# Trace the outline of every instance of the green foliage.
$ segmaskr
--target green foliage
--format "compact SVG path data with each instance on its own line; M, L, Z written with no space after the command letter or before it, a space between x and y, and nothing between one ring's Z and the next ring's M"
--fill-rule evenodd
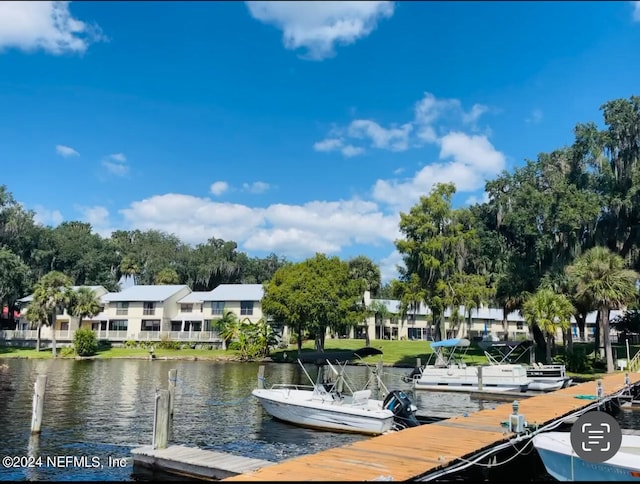
M60 354L63 357L70 357L76 354L75 349L71 346L66 346L61 349Z
M172 341L165 340L158 342L155 346L155 347L160 349L177 350L181 349L183 344L179 341Z
M75 352L80 356L92 356L98 351L98 344L95 332L87 328L81 328L75 332L73 341Z
M228 350L239 351L240 351L242 346L240 341L233 341L227 346Z
M640 310L628 310L623 314L611 320L611 326L617 330L624 333L640 333Z
M363 292L366 286L362 278L354 279L348 264L335 257L328 257L322 254L316 254L316 256L299 263L285 266L279 269L266 286L262 302L263 312L294 329L298 336L298 344L300 348L303 331L310 331L317 335L316 345L319 350L324 347L324 337L327 328L342 334L346 328L359 324L364 318L366 309L362 303Z
M567 371L583 374L593 372L593 366L584 348L576 348L573 352L561 355L556 355L553 359L554 363L563 364L566 366Z
M180 278L176 270L172 268L164 268L156 274L154 283L160 285L166 285L179 284Z

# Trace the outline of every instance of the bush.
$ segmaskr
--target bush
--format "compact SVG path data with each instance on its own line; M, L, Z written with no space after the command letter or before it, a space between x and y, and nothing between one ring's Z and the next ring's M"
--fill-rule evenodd
M227 347L228 351L229 350L239 351L241 348L241 343L237 341L232 341L234 342L229 343Z
M75 351L73 347L69 346L62 348L60 353L62 357L69 357L74 355Z
M180 350L182 347L182 343L178 341L172 341L162 340L164 341L160 341L157 345L157 348L171 350Z
M574 348L573 352L568 354L555 356L553 360L554 362L564 364L567 370L574 373L592 373L594 368L590 359L583 348Z
M96 334L91 329L87 328L83 328L76 331L74 337L74 346L76 353L80 356L90 356L94 355L97 351L98 345Z
M138 342L133 340L127 340L124 345L125 348L137 348L138 346Z

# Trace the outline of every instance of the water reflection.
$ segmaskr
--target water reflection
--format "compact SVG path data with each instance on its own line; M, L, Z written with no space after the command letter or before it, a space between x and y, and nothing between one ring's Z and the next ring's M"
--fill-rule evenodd
M174 443L276 461L343 445L371 437L303 429L270 419L250 393L257 383L258 363L186 361L113 360L96 361L7 359L0 375L0 429L4 455L81 456L98 456L104 464L110 456L116 458L129 457L132 447L150 444L152 439L154 397L156 388L166 388L169 368L178 370L174 423ZM481 402L463 394L422 392L412 393L409 384L400 381L406 370L385 368L381 378L388 390L399 389L411 393L422 415L454 416L497 405L504 402ZM0 469L0 480L103 480L132 481L132 462L125 468L58 468ZM41 372L48 376L41 436L30 436L31 405L34 381ZM309 383L304 373L296 364L266 364L265 377L269 383ZM371 379L373 368L349 367L348 372L355 386L363 386ZM372 383L373 396L380 398L380 390ZM308 370L314 379L317 370L311 365Z

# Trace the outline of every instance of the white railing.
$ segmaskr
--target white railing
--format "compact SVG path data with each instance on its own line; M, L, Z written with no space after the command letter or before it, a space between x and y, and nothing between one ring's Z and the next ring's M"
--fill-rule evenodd
M638 351L631 359L627 367L629 371L633 372L638 371L640 370L640 351Z
M37 330L0 330L0 340L37 340Z
M217 331L142 331L135 333L130 333L126 330L112 331L102 330L94 330L96 336L99 340L120 341L134 340L135 341L159 341L166 340L171 341L218 342L222 341ZM0 330L0 340L37 340L37 330ZM57 330L55 336L57 341L72 341L76 330ZM52 335L48 328L42 328L41 335L41 339L46 340L50 340Z

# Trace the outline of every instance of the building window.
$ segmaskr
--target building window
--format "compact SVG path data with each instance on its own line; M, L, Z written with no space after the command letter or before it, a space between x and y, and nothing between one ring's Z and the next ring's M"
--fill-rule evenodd
M141 331L160 331L160 320L143 320L141 323Z
M522 321L517 321L517 322L516 326L517 330L522 330L524 329L524 325Z
M375 316L375 324L377 325L381 325L382 323L382 315L378 313L376 313Z
M185 321L185 331L200 332L202 329L202 322L200 321Z
M60 322L60 330L63 331L68 331L69 329L69 322L67 321L64 321Z
M390 318L390 322L393 326L394 325L398 324L398 318L395 316L391 316Z
M171 331L174 332L180 332L182 329L182 322L180 321L171 321Z
M110 321L109 322L109 330L112 331L126 331L128 326L128 320L112 320Z
M485 321L485 325L488 329L492 327L493 321L494 320L486 319Z
M408 313L407 318L408 323L413 324L415 323L415 314L409 314Z
M212 314L215 315L223 315L224 311L224 305L225 305L224 301L213 301L212 304Z
M179 311L186 313L193 312L193 304L189 303L191 304L181 304L181 310Z
M119 315L126 315L128 314L128 310L129 304L128 302L117 302L116 305L116 314Z
M241 301L240 308L240 314L243 315L253 315L253 311L254 303L253 301Z
M154 315L155 313L155 303L153 302L144 302L143 305L143 315Z

